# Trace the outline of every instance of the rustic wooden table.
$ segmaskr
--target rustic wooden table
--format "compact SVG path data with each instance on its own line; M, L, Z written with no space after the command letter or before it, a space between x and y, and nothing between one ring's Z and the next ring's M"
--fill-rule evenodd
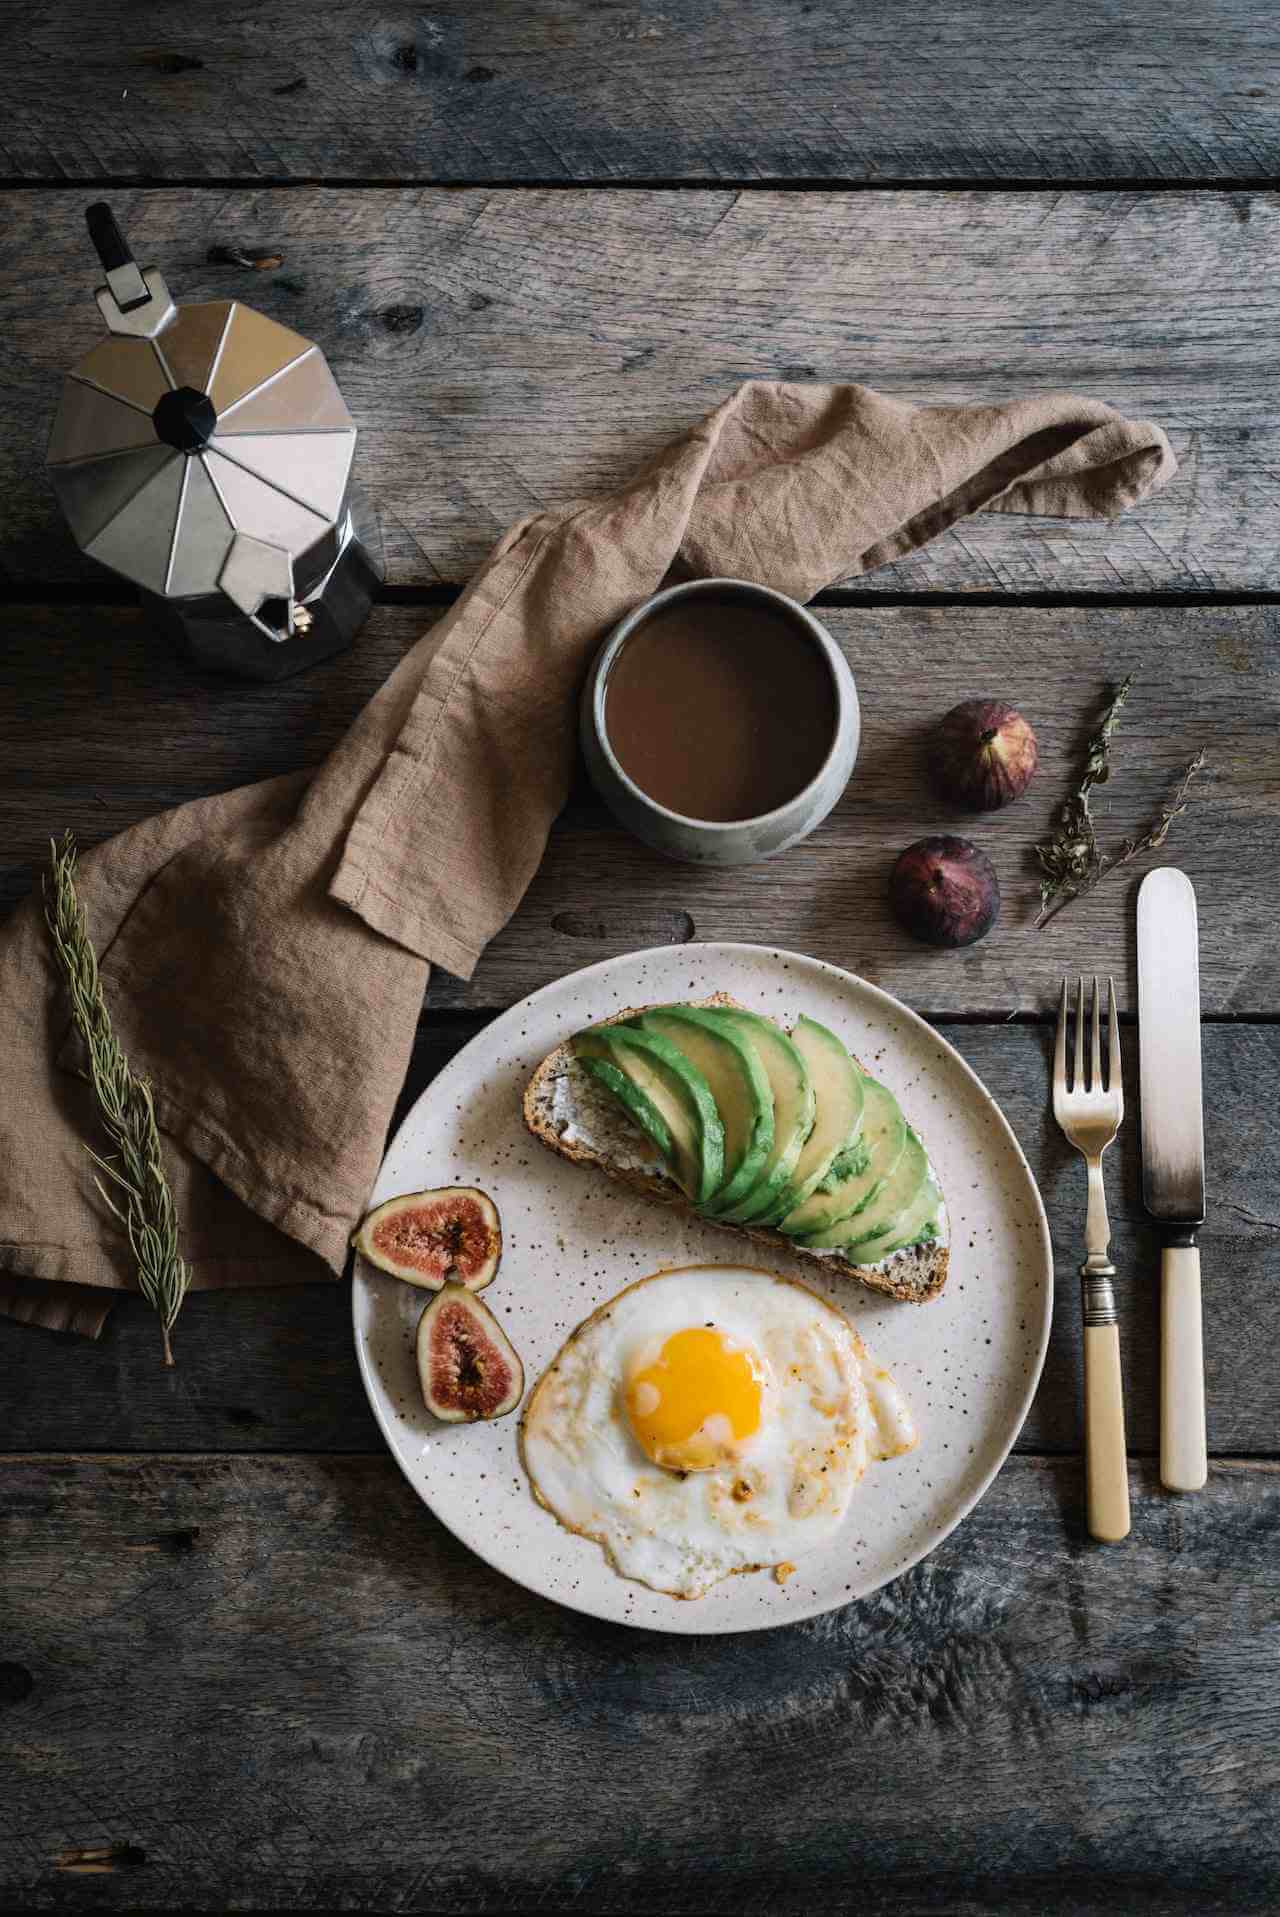
M983 518L822 604L858 675L868 730L854 786L819 834L780 866L707 876L650 857L578 789L525 904L470 983L433 981L407 1097L500 1007L575 966L645 943L744 936L832 957L906 997L943 1027L1002 1102L1039 1176L1054 1229L1061 1297L1044 1382L1015 1454L973 1517L929 1560L868 1603L763 1638L695 1640L633 1634L557 1610L486 1570L425 1514L385 1453L357 1382L345 1285L191 1299L175 1372L160 1370L150 1316L126 1303L96 1347L3 1324L0 1902L8 1906L632 1911L1264 1911L1280 1895L1280 1601L1274 1065L1280 1062L1278 667L1280 31L1263 0L1098 0L999 9L988 0L462 1L382 14L343 0L174 11L155 0L75 0L43 13L5 0L1 108L0 565L7 633L0 710L0 886L9 902L29 891L48 833L70 826L86 844L180 800L318 761L506 523L532 507L603 489L745 376L862 380L916 399L980 400L1073 387L1167 426L1182 464L1167 493L1112 526ZM97 336L81 207L103 192L182 298L239 295L322 342L362 428L360 475L382 511L392 571L380 606L348 656L274 690L187 676L110 578L76 559L41 470L60 375ZM1082 1526L1076 1264L1083 1181L1047 1110L1050 1003L1064 969L1114 970L1133 1009L1133 867L1037 934L1031 846L1061 794L1107 684L1139 674L1103 814L1108 841L1142 825L1201 742L1209 769L1168 848L1201 895L1211 1224L1204 1244L1211 1479L1200 1496L1171 1499L1157 1485L1155 1243L1141 1221L1132 1124L1113 1173L1135 1521L1123 1547L1091 1546ZM958 697L1008 695L1035 719L1044 767L1029 798L979 831L1006 889L1003 924L972 952L931 956L896 933L881 906L887 850L939 824L920 777L923 727Z

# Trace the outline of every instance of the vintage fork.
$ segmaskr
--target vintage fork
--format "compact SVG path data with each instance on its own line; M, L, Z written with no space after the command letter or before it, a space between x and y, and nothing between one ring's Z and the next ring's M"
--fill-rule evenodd
M1116 1269L1107 1256L1110 1235L1101 1160L1118 1131L1124 1113L1118 1020L1114 980L1109 980L1107 1083L1102 1078L1099 979L1093 981L1090 1074L1085 1076L1085 979L1079 977L1072 1081L1067 1076L1068 983L1064 980L1057 1028L1053 1080L1053 1113L1067 1138L1085 1158L1088 1172L1088 1205L1085 1231L1086 1259L1081 1267L1084 1340L1086 1494L1089 1532L1098 1540L1117 1541L1129 1533L1130 1517L1123 1399L1116 1311L1112 1281Z

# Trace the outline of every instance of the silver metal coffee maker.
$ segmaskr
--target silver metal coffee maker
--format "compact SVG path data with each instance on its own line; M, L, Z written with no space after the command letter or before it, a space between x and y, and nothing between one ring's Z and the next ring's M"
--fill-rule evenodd
M110 333L66 377L47 456L51 479L79 547L141 588L143 599L194 665L261 679L281 679L351 644L384 570L376 521L349 483L357 431L319 347L236 299L176 306L159 271L139 269L108 208L99 202L85 216L107 278L95 296Z

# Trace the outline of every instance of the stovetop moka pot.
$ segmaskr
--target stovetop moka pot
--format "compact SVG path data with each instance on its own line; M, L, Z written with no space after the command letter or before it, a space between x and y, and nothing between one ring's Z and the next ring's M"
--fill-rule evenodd
M357 431L319 347L236 299L176 306L159 271L138 267L106 204L97 203L85 215L108 281L95 294L110 335L81 360L65 380L47 456L51 479L79 547L141 588L144 600L194 664L262 679L280 679L348 646L362 623L383 570L377 524L349 483Z

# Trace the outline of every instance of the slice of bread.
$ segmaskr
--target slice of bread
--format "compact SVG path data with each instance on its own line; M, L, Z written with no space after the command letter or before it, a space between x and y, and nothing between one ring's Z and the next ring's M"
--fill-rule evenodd
M550 1053L535 1070L524 1095L523 1110L527 1129L546 1147L574 1163L592 1166L611 1178L664 1203L693 1210L686 1196L659 1163L656 1148L582 1067L567 1040ZM901 1250L878 1264L860 1265L838 1253L806 1249L772 1228L729 1224L712 1217L706 1221L722 1230L809 1261L829 1272L838 1272L878 1292L918 1304L936 1296L945 1284L949 1265L948 1223L944 1201L936 1240ZM735 1003L728 995L718 993L700 1004L731 1006ZM608 1023L634 1018L641 1007L619 1011Z

